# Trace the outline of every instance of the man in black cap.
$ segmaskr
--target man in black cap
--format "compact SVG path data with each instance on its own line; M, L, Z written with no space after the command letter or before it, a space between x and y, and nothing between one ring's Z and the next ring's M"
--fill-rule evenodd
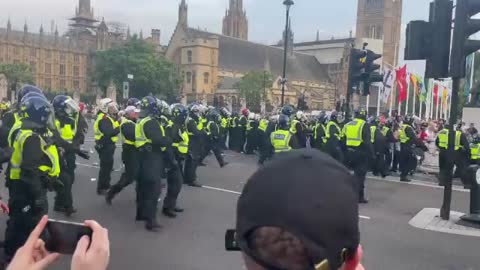
M237 212L236 242L244 254L247 270L275 269L296 270L349 270L364 269L360 264L361 250L359 243L359 224L358 195L355 180L344 166L320 151L303 149L280 155L258 171L249 179L238 201Z

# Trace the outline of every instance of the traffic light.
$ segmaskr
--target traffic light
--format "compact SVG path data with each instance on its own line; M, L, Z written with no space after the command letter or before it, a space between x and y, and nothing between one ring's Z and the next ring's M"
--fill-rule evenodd
M351 49L350 58L349 68L348 89L348 95L351 95L355 87L358 92L358 88L359 82L363 80L363 79L365 68L366 59L367 51L353 48Z
M363 78L364 85L363 90L363 96L368 96L370 93L370 84L372 83L379 82L383 82L383 75L380 74L379 70L382 66L374 62L379 59L383 56L370 50L366 50L365 67Z
M470 18L480 12L480 0L457 0L456 6L455 23L453 36L451 58L452 60L450 64L450 75L454 78L461 78L465 77L466 56L480 49L480 40L469 40L468 37L480 30L480 20Z
M448 77L448 69L450 53L451 28L453 4L452 0L436 0L430 4L430 15L429 22L421 21L412 21L407 25L405 55L405 60L422 60L426 59L426 78L444 78Z

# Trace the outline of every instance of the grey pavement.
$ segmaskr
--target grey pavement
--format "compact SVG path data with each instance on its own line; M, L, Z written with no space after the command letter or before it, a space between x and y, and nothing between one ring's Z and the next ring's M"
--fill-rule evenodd
M113 206L106 206L104 198L96 195L95 191L96 183L92 178L97 178L98 171L96 154L88 161L77 159L78 165L74 189L76 206L79 211L71 220L80 222L86 219L95 219L109 229L112 248L110 269L123 270L137 269L184 270L227 269L236 270L244 269L240 252L224 252L224 234L226 229L235 227L235 208L239 193L248 178L257 168L255 157L226 152L226 158L231 164L221 170L213 156L207 159L207 167L200 167L198 172L200 182L209 188L193 188L184 186L179 204L187 210L176 219L170 219L160 216L160 221L164 227L160 233L152 233L145 231L142 223L134 222L135 208L134 186L128 188L114 200ZM364 263L367 269L412 270L420 269L425 270L471 270L480 268L480 238L442 233L419 229L409 225L409 221L424 208L439 208L442 200L442 190L433 183L421 181L411 184L400 183L394 176L386 179L372 178L368 180L368 193L371 203L361 207L361 240L365 253ZM468 209L468 191L454 191L452 210L465 213ZM112 180L117 181L120 175L120 157L121 148L117 148L115 168L119 171L112 173ZM65 257L52 269L68 269L69 257ZM3 215L0 219L0 231L3 232L6 219ZM89 140L84 149L93 149L93 143ZM51 216L55 218L66 219L61 215L51 212ZM7 195L3 189L2 194Z

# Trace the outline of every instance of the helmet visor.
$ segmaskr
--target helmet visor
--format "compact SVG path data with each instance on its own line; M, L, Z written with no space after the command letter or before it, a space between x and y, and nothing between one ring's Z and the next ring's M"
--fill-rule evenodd
M76 101L72 99L67 99L65 102L65 113L70 116L77 114L80 110L80 108Z

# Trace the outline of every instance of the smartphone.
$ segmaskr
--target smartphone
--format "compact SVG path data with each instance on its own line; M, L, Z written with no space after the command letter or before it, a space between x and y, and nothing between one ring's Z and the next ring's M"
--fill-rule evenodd
M230 229L226 231L225 238L225 249L228 251L239 251L241 250L238 244L236 237L236 230L232 229Z
M93 232L91 229L83 224L65 221L61 221L49 219L44 232L44 237L46 249L51 252L54 252L64 254L73 254L76 248L78 241L85 235L90 237L91 239Z

